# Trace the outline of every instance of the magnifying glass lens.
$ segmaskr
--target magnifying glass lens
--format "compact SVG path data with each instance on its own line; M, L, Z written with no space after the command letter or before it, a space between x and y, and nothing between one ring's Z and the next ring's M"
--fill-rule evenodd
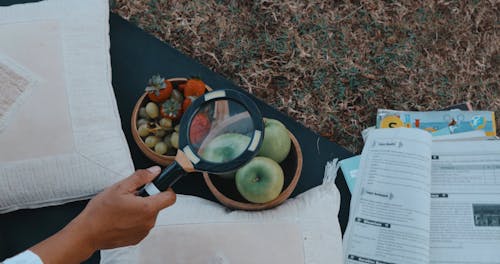
M255 103L242 93L232 90L219 90L208 93L194 101L183 115L180 125L179 138L179 148L174 162L162 171L153 181L139 190L138 195L143 196L149 196L165 190L189 172L200 171L223 175L233 172L251 160L257 153L262 142L264 126L262 116Z
M192 150L200 157L206 161L213 163L224 163L233 161L241 155L248 147L255 130L254 124L250 114L245 107L236 101L225 99L209 101L202 105L193 117L188 127L188 140Z

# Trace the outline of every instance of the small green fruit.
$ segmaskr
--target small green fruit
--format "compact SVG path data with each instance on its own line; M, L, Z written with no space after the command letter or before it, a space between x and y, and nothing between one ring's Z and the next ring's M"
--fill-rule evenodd
M137 126L138 129L141 125L145 124L148 124L148 120L143 118L142 118L138 120L136 124Z
M157 154L158 154L162 155L166 153L168 151L168 147L166 143L164 142L159 142L155 145L154 150Z
M270 158L278 163L282 162L288 155L291 147L291 140L287 129L280 121L273 119L265 119L264 121L265 125L264 138L260 149L258 155Z
M153 149L156 144L162 140L159 137L155 136L149 136L147 137L146 137L145 141L144 141L147 146L152 149Z
M167 129L171 129L172 127L172 120L167 118L162 118L159 123L160 126Z
M170 137L170 141L172 146L177 149L179 148L179 133L177 132L173 132Z
M150 134L150 130L147 123L145 124L141 124L143 125L139 126L138 131L139 136L144 137L148 136Z
M153 102L149 102L148 104L147 102L145 109L148 116L153 119L157 118L159 115L159 109L158 105Z
M220 135L216 137L208 143L201 154L202 158L208 161L216 163L221 163L231 161L235 159L245 151L250 142L250 137L241 134L235 133L226 133Z
M164 137L163 142L165 142L167 144L168 148L169 148L173 147L171 143L171 134L168 134Z
M237 171L235 179L237 188L241 195L250 202L261 203L269 202L279 196L283 188L284 182L284 174L282 169L278 163L266 157L255 157L248 163Z
M141 107L139 110L138 114L140 118L148 118L148 113L147 115L146 109L145 107Z
M155 134L155 136L162 138L166 135L166 130L162 129L158 129L154 134Z

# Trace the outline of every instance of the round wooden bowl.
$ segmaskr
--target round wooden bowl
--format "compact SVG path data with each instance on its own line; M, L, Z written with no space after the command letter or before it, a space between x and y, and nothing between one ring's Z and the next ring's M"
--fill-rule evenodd
M144 106L149 102L146 91L138 100L135 106L134 106L131 118L131 130L133 138L137 145L144 154L151 160L160 165L164 166L168 165L174 161L175 157L175 153L170 153L173 155L162 155L158 154L148 147L145 144L142 138L139 136L138 131L137 124L139 109ZM188 78L172 78L167 80L173 84L174 87L176 87L180 84L187 82ZM207 91L212 91L213 89L207 85L205 85Z
M297 140L293 134L289 132L292 143L289 155L287 157L280 165L284 173L284 184L283 189L279 196L273 200L265 203L252 203L243 198L237 189L234 179L226 179L216 175L205 173L202 174L209 189L219 202L228 207L234 209L246 210L253 211L269 209L277 206L285 201L293 192L296 186L301 174L303 159L301 148Z

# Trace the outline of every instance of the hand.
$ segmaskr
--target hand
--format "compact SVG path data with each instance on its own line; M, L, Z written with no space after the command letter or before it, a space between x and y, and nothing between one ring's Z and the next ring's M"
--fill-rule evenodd
M119 182L108 188L91 200L87 206L79 216L75 219L74 223L76 227L86 231L92 243L96 249L105 249L131 245L136 244L142 240L149 232L154 225L159 211L175 203L176 197L174 192L170 189L168 191L144 198L136 195L136 190L143 185L152 181L160 172L160 167L153 167L147 170L139 170L125 180Z
M111 186L93 198L82 212L60 232L43 242L33 247L32 251L39 255L45 263L59 263L59 260L65 260L68 264L70 259L81 261L89 257L94 251L137 244L146 236L154 225L159 211L175 203L176 197L175 193L170 189L164 192L148 197L141 197L136 195L136 190L143 185L150 182L159 174L161 169L157 166L144 170L139 170L127 178ZM61 243L56 247L63 248L76 247L79 255L78 259L69 253L65 254L64 258L54 259L54 251L44 255L44 244L51 240Z

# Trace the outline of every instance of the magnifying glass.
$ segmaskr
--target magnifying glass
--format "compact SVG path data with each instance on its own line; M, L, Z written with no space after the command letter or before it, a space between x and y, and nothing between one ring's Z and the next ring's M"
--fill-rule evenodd
M179 138L179 147L174 162L166 168L152 181L138 191L138 195L145 197L156 194L167 189L187 173L196 171L217 174L224 174L233 172L247 163L258 153L264 134L264 127L262 115L253 100L242 93L234 90L217 90L205 94L194 101L183 115L180 123Z

